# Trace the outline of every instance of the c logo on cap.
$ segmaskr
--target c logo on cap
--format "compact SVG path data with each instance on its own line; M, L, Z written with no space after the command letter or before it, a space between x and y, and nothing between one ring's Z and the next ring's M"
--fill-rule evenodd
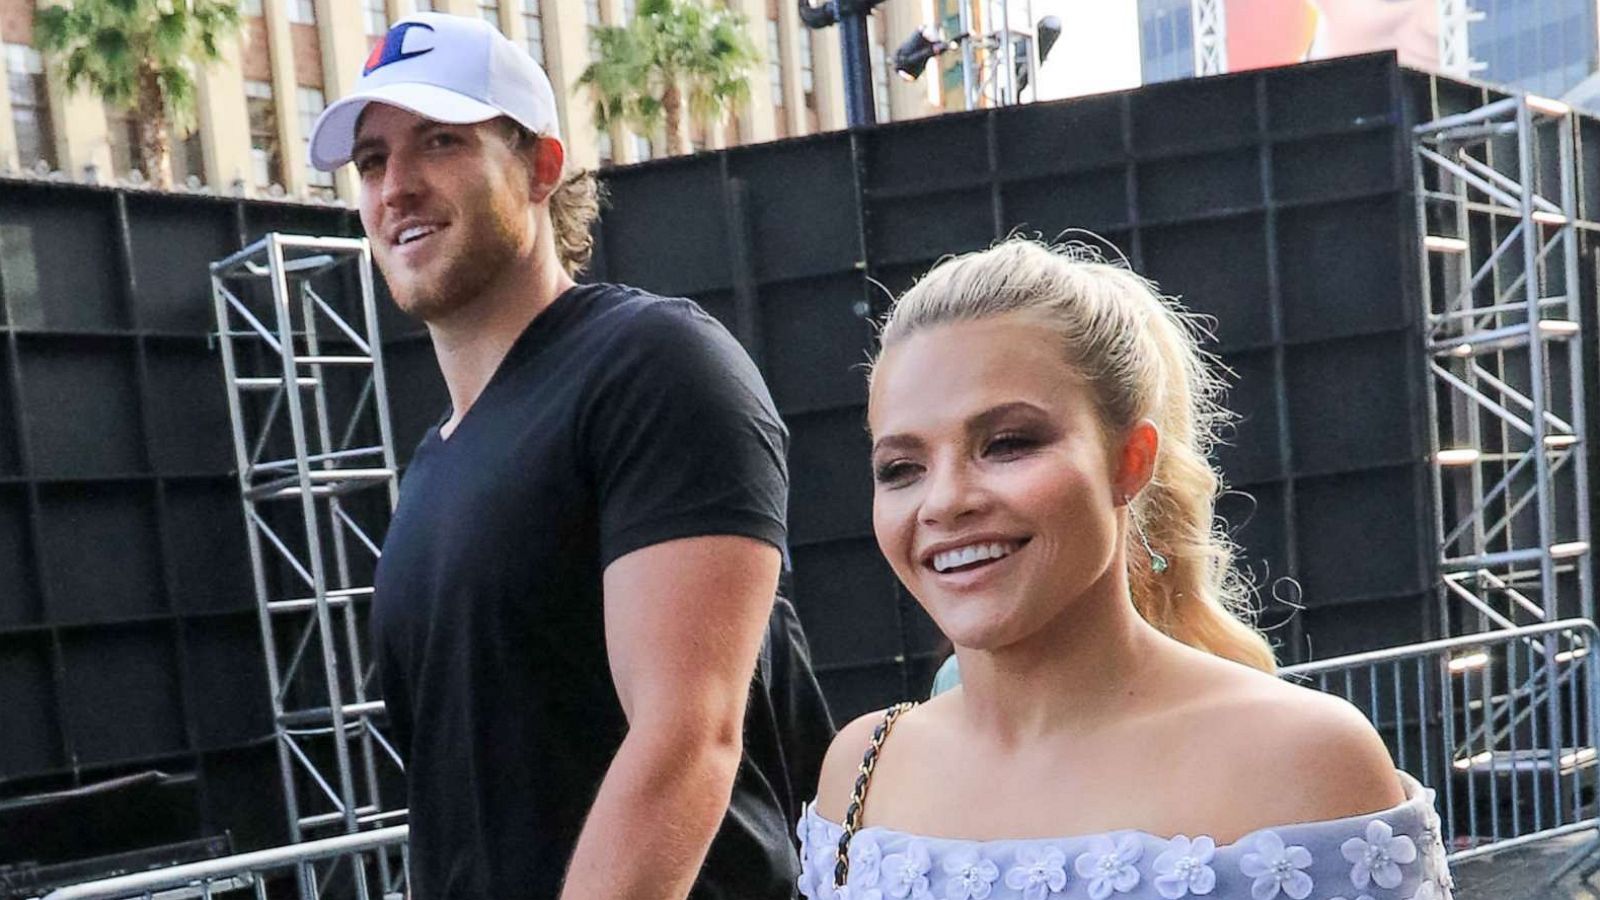
M431 52L435 48L431 46L407 52L403 50L406 35L410 30L420 28L433 33L434 27L421 22L406 21L396 24L373 49L366 62L363 71L364 76L384 66Z

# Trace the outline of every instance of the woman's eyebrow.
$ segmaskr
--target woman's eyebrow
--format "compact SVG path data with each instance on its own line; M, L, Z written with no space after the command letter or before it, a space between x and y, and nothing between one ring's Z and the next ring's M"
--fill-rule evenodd
M889 434L875 440L870 451L874 455L883 450L903 450L916 449L923 446L923 441L914 435L904 434Z
M996 422L1013 415L1043 418L1050 415L1045 409L1029 401L1010 401L989 408L969 418L965 424L968 431L980 431L993 427ZM883 450L907 450L918 449L924 446L924 441L915 435L902 433L893 433L878 438L873 442L871 451L874 455Z
M991 427L998 421L1010 416L1019 414L1032 417L1048 417L1048 412L1036 404L1026 401L1012 401L991 407L975 415L968 420L968 429L976 431Z

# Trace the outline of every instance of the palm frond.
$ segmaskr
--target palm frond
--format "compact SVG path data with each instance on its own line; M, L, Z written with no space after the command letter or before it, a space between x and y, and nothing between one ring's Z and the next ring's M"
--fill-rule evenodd
M620 122L649 135L666 123L667 111L664 99L670 86L677 85L689 113L698 119L720 119L733 104L749 97L745 81L760 61L744 17L703 0L639 0L634 19L627 26L597 28L593 34L593 61L576 82L587 89L594 104L596 126L605 130ZM724 83L744 86L742 94Z
M194 75L198 68L221 58L221 41L235 34L242 21L237 0L74 0L71 7L54 5L38 9L34 17L36 39L42 53L60 71L69 90L90 89L111 107L132 111L145 122L161 123L170 118L181 127L193 122L197 102ZM142 128L141 142L165 141L156 128ZM140 158L147 160L157 157L155 146L140 147Z

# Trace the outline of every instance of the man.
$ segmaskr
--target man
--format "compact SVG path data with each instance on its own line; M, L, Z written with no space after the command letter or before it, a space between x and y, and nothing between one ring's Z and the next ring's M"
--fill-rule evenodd
M727 331L692 303L613 285L576 285L570 275L586 261L595 203L592 182L565 176L554 97L545 74L525 53L478 19L419 13L397 23L373 51L354 93L326 109L312 130L311 162L326 171L353 160L360 176L362 222L396 304L426 322L448 390L450 413L422 439L406 475L377 576L372 635L391 721L407 764L411 830L411 889L413 898L789 898L797 871L787 817L814 783L791 784L775 708L816 693L803 653L775 692L772 656L762 655L785 533L787 435L753 364Z

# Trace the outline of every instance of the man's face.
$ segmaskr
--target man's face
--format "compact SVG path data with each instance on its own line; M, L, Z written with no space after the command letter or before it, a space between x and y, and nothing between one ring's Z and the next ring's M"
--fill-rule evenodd
M373 102L359 120L353 157L361 183L360 215L376 259L395 301L404 311L425 321L438 321L472 303L516 260L532 252L536 225L529 167L507 140L500 124L492 122L464 125L438 123L392 106Z

